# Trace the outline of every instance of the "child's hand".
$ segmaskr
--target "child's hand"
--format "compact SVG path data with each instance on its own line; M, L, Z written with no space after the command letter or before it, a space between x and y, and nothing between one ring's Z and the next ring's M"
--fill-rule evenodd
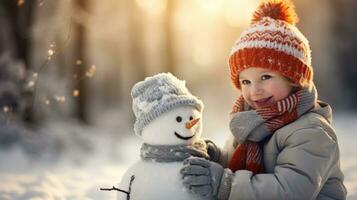
M214 162L212 162L202 158L191 157L184 160L184 166L180 171L183 177L183 183L186 188L193 193L203 197L206 199L217 199L221 183L222 178L224 173L224 168L220 165Z
M213 141L207 139L203 140L205 141L207 148L207 152L209 156L209 160L211 160L211 161L219 163L221 156L221 152L220 148L215 145Z

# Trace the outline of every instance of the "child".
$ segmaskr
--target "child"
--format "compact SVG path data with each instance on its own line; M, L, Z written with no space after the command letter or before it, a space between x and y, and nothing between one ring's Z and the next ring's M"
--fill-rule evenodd
M290 2L279 0L272 0L262 3L254 14L251 26L243 32L234 46L229 59L231 78L234 84L242 94L237 100L231 114L230 129L233 135L222 152L213 144L209 142L209 154L214 156L217 163L200 158L190 158L185 160L185 165L181 170L184 185L192 192L211 199L227 199L231 200L246 199L345 199L347 193L343 183L343 175L340 168L339 149L336 136L334 130L331 126L332 113L331 108L328 104L317 100L317 93L312 80L313 72L311 65L310 48L307 40L295 26L297 19L293 6Z

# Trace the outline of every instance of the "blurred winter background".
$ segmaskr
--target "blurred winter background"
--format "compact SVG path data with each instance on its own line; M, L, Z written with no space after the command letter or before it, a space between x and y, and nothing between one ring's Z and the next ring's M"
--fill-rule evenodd
M180 78L185 79L190 91L205 102L204 121L204 135L222 145L228 133L228 115L233 101L238 95L230 82L227 59L231 46L244 28L248 26L252 12L259 2L258 0L106 0L102 1L84 0L0 0L0 199L115 199L116 192L99 191L101 187L110 187L118 183L124 170L139 157L140 139L134 135L133 128L134 118L131 108L130 90L134 83L159 72L171 72ZM311 42L315 80L321 99L330 103L334 109L334 123L340 143L342 168L345 174L345 183L349 191L348 199L357 199L357 163L355 149L357 142L357 40L357 0L294 0L301 20L298 26Z

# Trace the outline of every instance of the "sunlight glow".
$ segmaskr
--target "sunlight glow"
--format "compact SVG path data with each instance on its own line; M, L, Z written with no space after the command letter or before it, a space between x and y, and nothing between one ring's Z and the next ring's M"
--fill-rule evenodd
M213 62L213 58L212 53L209 47L208 46L200 45L194 45L193 51L192 54L194 63L200 66L211 66L209 65Z
M148 13L152 15L160 15L165 12L166 6L166 0L136 0L137 5L141 8Z
M244 26L249 25L252 17L252 14L258 5L260 0L197 0L193 1L182 1L177 4L176 10L174 14L174 27L180 30L186 31L194 29L191 24L207 25L213 28L221 26L224 26L224 24L228 24L229 26L236 27ZM141 2L141 4L144 5L142 2L148 2L145 0L137 0L137 2ZM151 7L146 6L145 9L151 9ZM155 0L148 0L153 1Z
M248 0L250 1L244 0L227 0L225 1L224 10L224 17L227 23L231 26L236 27L250 23L252 16L252 14L254 11L259 2L258 0Z
M62 103L66 101L66 100L65 96L55 96L54 99L59 102L63 102Z
M28 88L29 86L29 88L34 86L35 85L35 81L29 81L27 85Z
M10 108L8 106L4 106L3 108L3 112L7 113L8 111L9 113Z
M203 10L205 14L210 15L218 15L221 10L221 7L222 1L218 0L196 0L199 7Z
M51 56L54 54L54 50L50 49L48 51L48 55Z
M18 0L17 3L18 6L22 6L25 2L24 0Z
M86 72L86 76L90 78L93 77L96 71L96 65L92 64L94 65L91 65L90 69Z
M78 97L80 93L79 94L79 90L75 89L77 90L73 90L73 95L74 97Z

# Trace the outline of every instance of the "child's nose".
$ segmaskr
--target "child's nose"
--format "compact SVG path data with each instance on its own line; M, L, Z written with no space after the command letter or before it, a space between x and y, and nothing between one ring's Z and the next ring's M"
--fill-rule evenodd
M251 91L251 95L253 95L253 96L262 94L264 90L263 89L260 84L252 84Z

